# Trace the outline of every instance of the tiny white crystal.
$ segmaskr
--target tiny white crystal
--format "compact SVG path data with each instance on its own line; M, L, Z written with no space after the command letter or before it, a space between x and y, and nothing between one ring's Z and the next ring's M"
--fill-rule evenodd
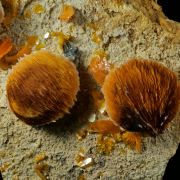
M48 39L50 34L49 32L48 32L44 34L44 39Z

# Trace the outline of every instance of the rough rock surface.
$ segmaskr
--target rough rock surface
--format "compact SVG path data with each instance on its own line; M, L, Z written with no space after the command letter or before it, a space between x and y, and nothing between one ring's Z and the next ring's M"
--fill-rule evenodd
M157 60L173 70L178 71L180 67L180 55L179 24L169 20L163 15L159 6L153 1L148 1L134 0L133 2L126 0L66 0L62 1L58 0L24 0L21 4L19 15L8 28L0 27L1 37L7 35L13 38L15 44L20 45L24 43L27 35L37 35L40 41L45 44L45 48L58 54L63 54L62 50L58 48L57 38L51 37L47 39L42 38L45 33L55 31L61 31L74 37L73 44L79 48L81 55L80 60L86 67L92 53L98 49L103 49L107 52L109 61L118 65L126 61L130 58L140 58ZM39 179L34 170L35 163L34 158L38 154L44 151L48 158L44 160L49 166L47 172L49 179L77 179L83 176L88 179L103 179L107 180L130 179L161 179L163 175L166 165L169 159L175 152L180 141L180 118L179 116L172 122L164 133L155 138L151 137L143 137L143 149L141 153L137 153L132 150L128 149L124 143L118 143L112 153L107 156L97 153L96 146L96 135L92 134L88 135L84 140L78 141L75 134L80 125L75 120L67 119L69 121L68 128L63 128L61 123L52 124L42 127L31 127L23 123L14 116L9 109L6 100L5 87L8 71L0 71L0 167L6 167L2 173L4 179ZM80 168L75 165L75 157L81 148L84 148L85 153L88 157L92 157L94 162L93 166L86 168ZM59 13L62 8L63 4L71 4L76 8L75 17L68 23L58 20ZM94 21L97 27L96 33L102 35L102 41L98 44L92 41L91 35L94 30L86 25ZM33 7L38 3L44 7L45 11L40 14L33 13ZM31 18L22 18L23 13L28 10L31 12Z

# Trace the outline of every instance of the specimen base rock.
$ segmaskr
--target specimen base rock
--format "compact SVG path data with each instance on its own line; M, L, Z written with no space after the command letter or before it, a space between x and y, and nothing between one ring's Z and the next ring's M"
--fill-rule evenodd
M21 16L26 10L30 10L31 14L31 18L21 18L17 17L9 27L7 32L0 26L1 37L7 35L13 38L14 43L18 45L23 44L26 40L26 35L38 35L39 41L45 43L45 48L63 56L63 51L59 48L57 39L54 36L44 40L43 35L48 32L61 31L65 34L69 34L75 38L74 45L78 47L80 51L80 62L87 66L89 62L89 57L98 49L104 49L109 56L109 61L113 62L117 66L131 58L135 58L152 59L162 63L173 71L177 71L180 67L179 56L180 52L179 29L179 23L172 21L165 17L159 6L154 1L142 0L126 1L116 0L110 1L101 0L97 1L87 0L67 0L63 2L73 5L76 9L74 18L68 23L59 21L58 17L63 4L57 0L37 1L23 0L20 9ZM16 118L9 109L6 100L5 87L8 71L4 71L0 70L0 166L4 168L2 174L5 179L19 178L20 179L39 179L34 170L35 163L34 159L37 154L44 152L48 157L43 161L49 165L49 169L46 172L51 179L76 179L82 175L88 179L162 179L166 165L171 156L175 153L180 141L180 119L179 114L177 117L162 134L155 138L151 137L143 137L143 149L141 153L137 153L130 149L123 143L118 143L110 155L104 155L97 153L96 146L96 135L91 134L81 141L77 141L76 132L79 126L75 119L69 124L69 128L62 128L62 124L53 124L42 127L33 127L26 125ZM81 148L84 148L86 156L93 158L94 164L86 169L75 166L75 157ZM95 31L87 25L92 22L97 26L96 34L101 35L102 41L98 44L92 41L91 34ZM33 13L33 8L38 2L46 9L40 14Z

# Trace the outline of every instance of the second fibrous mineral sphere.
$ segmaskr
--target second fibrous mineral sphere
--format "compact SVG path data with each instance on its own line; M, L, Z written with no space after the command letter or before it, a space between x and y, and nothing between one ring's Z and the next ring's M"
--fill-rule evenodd
M118 68L110 71L105 80L102 88L105 100L106 107L108 114L115 123L120 126L127 130L132 131L139 132L143 131L151 134L156 135L164 130L169 122L174 118L177 113L180 102L180 85L174 72L173 72L161 64L157 62L149 60L130 60Z

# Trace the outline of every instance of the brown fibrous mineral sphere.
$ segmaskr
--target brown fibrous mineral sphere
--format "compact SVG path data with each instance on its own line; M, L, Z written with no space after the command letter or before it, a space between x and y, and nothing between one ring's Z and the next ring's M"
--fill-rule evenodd
M41 125L56 121L58 119L63 117L73 106L76 100L76 96L79 89L79 77L78 73L74 64L64 57L58 56L46 51L39 51L26 56L13 68L13 69L8 78L6 88L7 92L7 96L11 110L15 113L15 115L26 123L32 125Z
M102 88L105 100L106 109L110 117L116 124L120 126L126 130L134 132L144 132L148 133L152 135L156 135L162 132L166 127L169 122L174 118L177 113L180 102L180 85L174 72L173 72L161 64L155 61L145 60L138 60L134 59L129 61L121 66L110 71L106 78Z

